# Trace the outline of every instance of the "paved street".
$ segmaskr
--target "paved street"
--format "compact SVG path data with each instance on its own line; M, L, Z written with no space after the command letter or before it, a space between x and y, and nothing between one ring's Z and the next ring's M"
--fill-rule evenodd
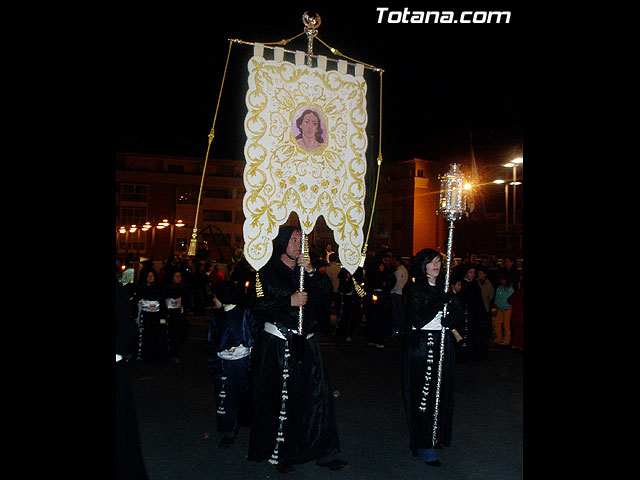
M452 446L438 451L442 467L429 467L411 456L408 446L408 433L401 396L400 375L401 337L388 339L384 350L368 346L357 330L353 344L335 343L331 337L319 335L323 357L329 373L331 386L335 393L335 405L341 449L340 457L350 463L344 470L334 472L318 467L312 462L297 466L294 473L282 475L268 462L247 462L248 430L242 429L233 445L227 450L217 448L222 435L216 432L214 386L207 369L203 350L206 331L206 317L188 317L191 326L187 343L183 345L183 364L129 364L136 403L143 456L151 480L258 479L285 477L292 479L360 479L429 478L447 480L518 480L523 478L523 354L507 350L490 350L490 357L484 361L458 363L456 370L456 388Z

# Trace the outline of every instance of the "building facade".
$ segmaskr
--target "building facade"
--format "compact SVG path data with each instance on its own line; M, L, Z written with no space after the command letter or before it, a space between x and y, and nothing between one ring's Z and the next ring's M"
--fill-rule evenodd
M436 215L438 206L440 185L438 177L443 171L442 166L435 162L417 158L404 161L382 164L374 221L370 236L369 246L377 251L388 246L395 253L403 257L410 257L424 248L434 248L441 244L442 232L442 219Z
M186 252L192 235L204 162L204 158L183 157L132 153L117 153L115 178L116 194L116 255L122 257L131 252L138 256L158 260L166 259L173 253ZM233 249L242 245L242 226L244 222L242 203L245 190L242 178L245 161L208 159L198 218L198 242L205 242L215 259L227 260L231 257ZM140 228L148 221L152 227L145 232ZM134 232L129 231L130 225L137 225ZM126 227L126 233L120 233L121 227ZM168 225L164 228L161 224L166 221Z
M204 158L127 153L116 153L116 257L124 258L128 253L158 261L163 260L173 254L187 252L194 225ZM388 247L398 255L408 258L424 248L438 248L445 253L449 226L437 214L440 184L438 177L448 170L449 165L418 158L408 160L382 164L375 212L367 248L379 251ZM243 247L243 198L245 191L243 182L244 160L210 159L207 164L198 219L198 241L208 248L213 259L225 262L231 259L234 249ZM500 255L506 252L504 225L489 212L489 221L478 222L462 219L456 223L453 248L456 257L467 253L496 253ZM309 239L310 244L323 252L327 243L331 243L335 252L337 248L332 232L320 216ZM368 185L364 232L366 236L376 172L372 172ZM521 255L522 225L519 225L518 239ZM148 221L150 228L144 232L141 228ZM130 231L130 225L136 225L135 231Z

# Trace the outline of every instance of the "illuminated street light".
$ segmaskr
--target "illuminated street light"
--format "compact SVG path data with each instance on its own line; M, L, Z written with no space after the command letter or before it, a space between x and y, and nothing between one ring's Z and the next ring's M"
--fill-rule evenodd
M503 164L503 167L509 168L513 168L513 181L509 184L513 186L513 223L515 229L516 221L516 189L515 187L521 183L516 181L516 167L523 165L523 157L517 157L510 162Z
M152 257L155 251L156 230L162 230L170 226L170 245L173 245L174 239L174 228L181 228L187 225L180 219L176 220L175 223L170 223L166 218L154 225L149 221L145 221L144 224L139 227L134 224L127 226L122 224L117 230L117 234L124 234L127 236L125 239L125 244L128 245L128 237L129 233L133 233L137 232L138 246L139 244L141 232L147 232L152 229L151 248Z

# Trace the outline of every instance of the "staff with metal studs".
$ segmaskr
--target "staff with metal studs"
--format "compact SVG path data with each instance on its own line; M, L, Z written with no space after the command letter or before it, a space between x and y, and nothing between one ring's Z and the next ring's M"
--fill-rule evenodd
M451 265L454 222L464 216L468 215L466 194L464 187L465 179L457 164L450 165L450 170L445 174L439 177L441 183L439 208L436 213L442 214L449 223L449 232L447 246L444 292L448 293L449 287ZM442 375L442 369L444 358L444 346L446 327L442 327L440 341L440 356L438 366L438 370L432 439L433 444L435 444L440 400L440 391ZM458 342L462 338L454 328L452 332ZM443 313L444 318L447 314L447 307L446 304Z
M305 26L304 31L307 36L307 64L310 68L313 51L313 40L317 34L317 30L321 23L321 18L316 12L316 15L312 17L306 11L302 16L302 20ZM301 255L307 258L309 257L308 244L308 239L307 235L301 228ZM304 306L299 306L298 334L302 336L303 328L303 314ZM299 276L299 290L300 292L304 291L304 270L301 266Z

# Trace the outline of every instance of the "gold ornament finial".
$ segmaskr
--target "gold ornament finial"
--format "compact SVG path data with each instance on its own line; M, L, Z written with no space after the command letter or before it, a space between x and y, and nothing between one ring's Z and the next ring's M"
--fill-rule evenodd
M321 22L321 17L316 13L313 17L309 15L306 10L302 16L303 23L305 24L305 33L311 30L314 35L318 32L314 31L320 26Z

